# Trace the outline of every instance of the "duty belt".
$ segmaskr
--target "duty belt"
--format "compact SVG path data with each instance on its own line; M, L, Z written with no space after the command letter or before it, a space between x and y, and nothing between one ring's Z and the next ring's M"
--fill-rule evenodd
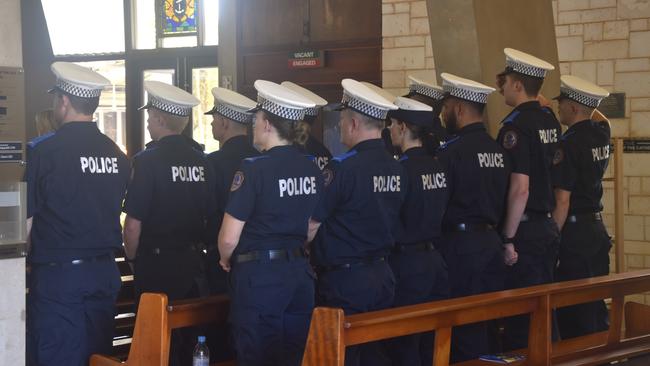
M424 251L431 251L436 250L432 242L418 242L420 243L402 244L400 243L396 244L393 250L394 253L419 252Z
M200 246L197 244L187 244L189 245L182 246L166 247L162 247L146 248L138 249L138 255L163 255L176 254L188 251L195 251L197 252L201 250Z
M364 266L368 266L376 263L383 262L387 259L384 257L374 257L370 258L361 259L360 261L356 262L340 264L325 266L318 266L318 272L328 272L336 270L345 269L350 269Z
M293 248L295 249L284 250L286 249L269 250L251 251L243 254L235 255L232 260L235 263L239 264L252 261L264 261L287 260L298 258L305 258L306 256L304 250L301 248Z
M589 213L579 214L569 215L566 220L567 223L588 222L602 221L602 215L599 211L594 213Z
M60 266L74 265L78 265L86 263L90 263L110 261L114 261L113 255L109 254L102 254L96 256L84 258L65 261L58 262L40 263L32 263L31 265L34 267L49 266L53 267Z
M520 220L520 222L526 222L539 221L547 219L549 219L552 217L550 213L546 212L547 213L533 212L525 212L522 216Z
M485 223L457 223L459 224L449 225L443 228L445 232L484 232L491 231L495 229L493 225Z

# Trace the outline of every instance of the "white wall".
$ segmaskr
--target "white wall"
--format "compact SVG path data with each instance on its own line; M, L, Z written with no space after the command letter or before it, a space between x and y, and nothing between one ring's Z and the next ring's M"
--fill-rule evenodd
M0 365L23 366L25 363L25 258L17 259L10 259L0 260L0 311ZM0 66L15 67L22 67L22 48L20 0L0 0L0 14L2 14L2 21L0 21Z

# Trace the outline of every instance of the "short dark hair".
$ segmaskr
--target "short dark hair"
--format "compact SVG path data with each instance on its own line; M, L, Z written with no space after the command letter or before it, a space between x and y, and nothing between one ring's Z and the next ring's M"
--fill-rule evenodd
M486 104L480 103L475 102L460 98L452 96L448 96L447 98L455 100L459 102L461 102L473 109L479 114L483 114L486 106Z
M98 107L99 103L99 97L88 98L84 98L76 96L66 93L62 93L59 95L66 95L68 98L72 107L79 113L86 115L93 115Z
M528 97L536 97L539 93L542 87L544 80L543 78L539 78L522 74L516 72L508 73L515 81L521 82Z

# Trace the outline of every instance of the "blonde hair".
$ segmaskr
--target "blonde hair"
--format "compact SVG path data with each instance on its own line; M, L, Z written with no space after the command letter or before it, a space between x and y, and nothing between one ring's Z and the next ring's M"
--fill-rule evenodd
M55 120L53 111L52 109L48 109L37 113L35 117L35 123L37 135L40 136L48 133L53 132L58 129L58 125Z
M176 133L180 133L184 130L187 125L189 121L189 116L180 116L174 115L154 108L150 109L156 112L160 117L165 127L171 131Z

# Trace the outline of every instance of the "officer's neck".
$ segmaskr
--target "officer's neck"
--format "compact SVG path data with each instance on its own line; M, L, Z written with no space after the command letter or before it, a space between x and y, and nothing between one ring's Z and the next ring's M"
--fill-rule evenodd
M156 141L159 141L166 137L175 135L179 135L182 133L179 133L167 130L162 130L164 131L160 131L157 137Z
M573 115L571 119L566 120L564 124L569 128L580 122L582 122L586 120L589 120L591 116L583 113Z
M377 129L369 129L361 128L355 131L357 132L352 137L348 148L352 148L360 143L368 140L377 139L381 139L381 130Z
M93 116L91 115L87 115L75 112L70 110L66 113L61 122L61 125L71 122L92 122L93 120Z
M408 141L404 140L401 145L400 147L401 151L405 152L413 148L422 147L422 142L421 144L420 140L412 140Z
M225 144L228 141L235 137L241 136L245 136L247 135L245 131L238 131L226 130L223 135L218 139L221 145Z
M514 106L515 108L521 105L522 104L529 102L538 101L537 96L529 96L523 92L518 94L515 97Z

